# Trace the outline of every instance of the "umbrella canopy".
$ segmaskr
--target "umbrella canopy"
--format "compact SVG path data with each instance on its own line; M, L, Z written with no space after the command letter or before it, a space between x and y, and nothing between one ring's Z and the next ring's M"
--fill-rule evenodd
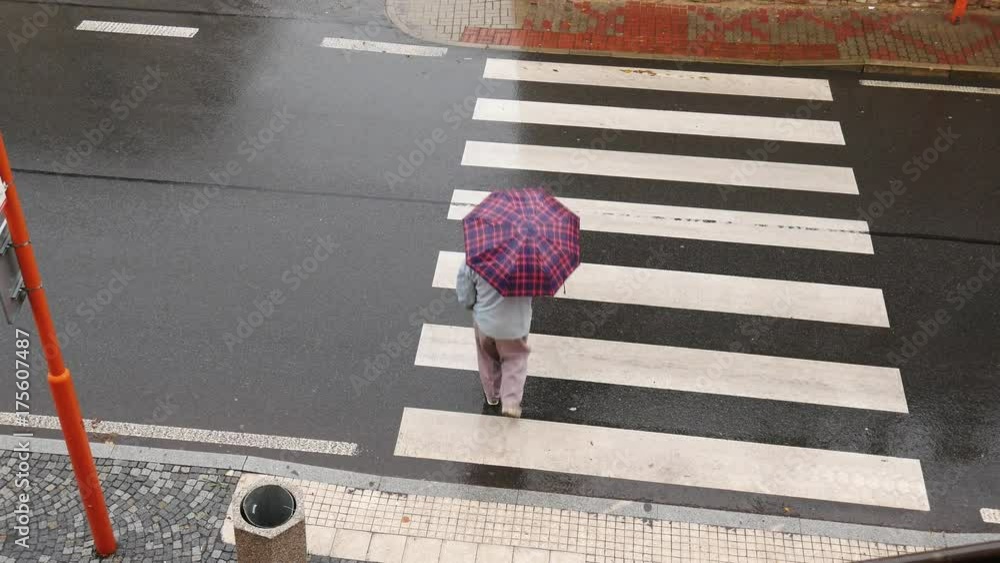
M465 239L466 263L504 296L553 296L580 263L579 218L551 195L539 188L492 192L463 219L463 227Z

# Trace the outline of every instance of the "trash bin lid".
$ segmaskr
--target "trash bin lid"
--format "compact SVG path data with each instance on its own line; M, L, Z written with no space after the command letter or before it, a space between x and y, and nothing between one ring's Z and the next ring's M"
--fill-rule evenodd
M264 528L273 528L281 526L290 520L295 513L296 501L290 491L278 485L271 484L258 487L247 493L241 503L241 514L245 521L257 527Z

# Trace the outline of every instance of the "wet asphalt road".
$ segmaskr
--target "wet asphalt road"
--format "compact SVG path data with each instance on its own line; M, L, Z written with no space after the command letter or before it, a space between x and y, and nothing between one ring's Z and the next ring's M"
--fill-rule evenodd
M180 5L177 11L66 6L16 54L5 44L0 51L0 122L14 166L53 307L86 416L109 420L351 441L363 448L357 459L271 453L295 461L394 475L927 529L989 531L978 508L1000 506L1000 374L997 336L1000 278L959 300L954 291L1000 254L1000 182L995 161L1000 147L1000 97L859 87L854 75L788 70L781 74L829 78L835 96L811 117L841 121L847 141L845 148L783 143L775 160L852 166L857 176L861 198L757 189L724 191L697 185L579 176L561 190L576 197L849 218L885 198L893 178L905 188L879 217L870 216L875 256L589 233L583 234L584 262L641 266L653 251L665 253L674 269L884 288L892 330L621 306L599 327L593 338L717 349L738 340L754 353L890 366L893 357L941 309L950 320L901 367L910 413L901 414L539 379L529 381L525 417L540 419L921 459L932 509L927 513L399 458L391 455L403 406L480 413L481 394L473 374L413 367L414 345L404 346L384 370L366 367L397 341L415 342L422 321L466 326L467 316L459 310L427 310L443 293L430 285L437 251L461 249L459 223L445 220L452 190L534 185L554 180L551 174L460 167L465 139L583 147L598 131L450 120L448 109L484 93L494 97L777 116L795 113L795 102L742 97L620 91L498 82L476 91L486 55L480 50L452 49L440 59L339 52L316 47L324 36L357 37L358 26L378 31L369 40L410 41L389 27L377 5L315 5L265 8L246 3L227 9ZM629 132L609 149L745 158L753 141ZM75 32L82 18L200 27L191 40ZM587 303L564 300L538 304L534 331L575 336L589 309ZM237 340L227 337L276 288L285 294L263 325ZM942 129L959 136L917 179L908 163L932 145ZM5 32L40 9L37 3L1 2L0 30ZM439 127L447 137L409 173L399 163ZM87 156L70 154L104 119L113 127ZM53 413L41 373L35 373L33 411ZM117 274L128 283L107 306L93 301ZM332 250L309 275L298 267L325 246ZM141 84L146 98L125 113L123 105ZM763 68L701 67L720 72L767 73ZM386 172L405 177L391 187ZM31 327L26 310L18 325ZM261 139L251 151L246 136Z

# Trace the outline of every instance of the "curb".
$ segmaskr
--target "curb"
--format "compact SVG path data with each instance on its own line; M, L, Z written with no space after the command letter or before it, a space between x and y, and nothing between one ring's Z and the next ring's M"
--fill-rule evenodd
M685 63L722 64L785 68L833 70L864 75L890 75L950 79L1000 81L1000 67L991 67L934 63L919 63L872 59L853 61L837 60L819 61L731 59L727 58L711 58L616 51L606 51L571 49L556 49L540 47L517 47L425 38L410 28L389 0L386 3L386 14L391 23L406 35L429 44L504 52L523 52L562 55L575 55L629 59L667 61Z
M970 533L936 532L824 521L785 516L777 516L569 495L389 477L286 462L253 456L108 444L93 441L91 447L95 458L220 469L322 482L351 488L377 490L382 492L523 505L707 525L841 538L889 544L944 548L990 541L1000 541L1000 533ZM31 453L67 455L65 443L60 439L31 438ZM20 439L10 436L0 436L0 451L13 451Z

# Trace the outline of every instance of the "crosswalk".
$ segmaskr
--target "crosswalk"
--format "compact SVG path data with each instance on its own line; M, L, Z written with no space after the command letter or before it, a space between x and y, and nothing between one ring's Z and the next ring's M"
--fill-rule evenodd
M684 71L582 64L558 63L504 59L488 59L483 74L483 78L524 82L540 82L595 87L623 88L724 95L755 96L831 101L833 97L827 80Z
M648 431L637 428L501 417L430 409L414 404L403 409L395 450L395 456L532 470L919 511L930 509L920 460L883 455ZM532 333L529 376L552 380L846 409L841 413L909 413L903 381L897 368L808 358ZM569 299L586 306L633 306L749 318L784 319L837 326L841 330L887 330L892 323L881 288L784 279L779 270L766 277L719 274L651 264L647 266L583 262L557 294L555 303ZM468 139L461 162L462 166L644 181L655 190L672 190L677 183L756 190L762 193L797 192L817 199L858 195L854 169L823 162L755 161L714 156L571 147ZM800 249L862 259L875 253L866 221L805 215L632 202L628 193L617 193L615 201L560 196L560 200L581 217L581 230L587 232L725 243L738 253L744 244L767 249ZM672 110L567 103L560 99L520 100L479 97L472 117L479 122L531 127L611 129L622 133L664 134L835 147L846 145L840 123L826 120ZM825 80L500 59L488 59L482 76L486 80L646 92L753 97L832 102L833 93ZM415 355L415 365L461 375L477 370L471 327L424 323ZM438 248L431 286L451 289L464 256L458 248ZM488 195L483 186L458 186L453 192L446 219L457 222Z
M661 133L683 134L839 145L845 145L840 123L830 121L661 110L530 101L479 98L474 108L473 119L478 120L612 129Z
M582 230L600 232L714 241L867 254L874 252L867 225L864 221L701 208L570 198L557 199L580 217ZM488 195L487 191L457 189L453 192L448 218L459 221Z
M705 184L784 189L857 195L858 190L853 171L844 167L681 155L491 142L468 141L462 160L463 165L521 170L592 175Z
M864 409L908 412L899 369L748 354L539 334L531 336L532 356L528 371L531 376L660 389L747 397ZM422 327L415 364L422 366L474 371L478 368L475 350L467 344L474 336L471 328L426 324Z
M692 272L582 263L555 297L600 302L673 308L873 326L888 327L889 323L881 290L877 289ZM440 251L433 281L433 287L453 289L458 271L465 258L462 252Z

